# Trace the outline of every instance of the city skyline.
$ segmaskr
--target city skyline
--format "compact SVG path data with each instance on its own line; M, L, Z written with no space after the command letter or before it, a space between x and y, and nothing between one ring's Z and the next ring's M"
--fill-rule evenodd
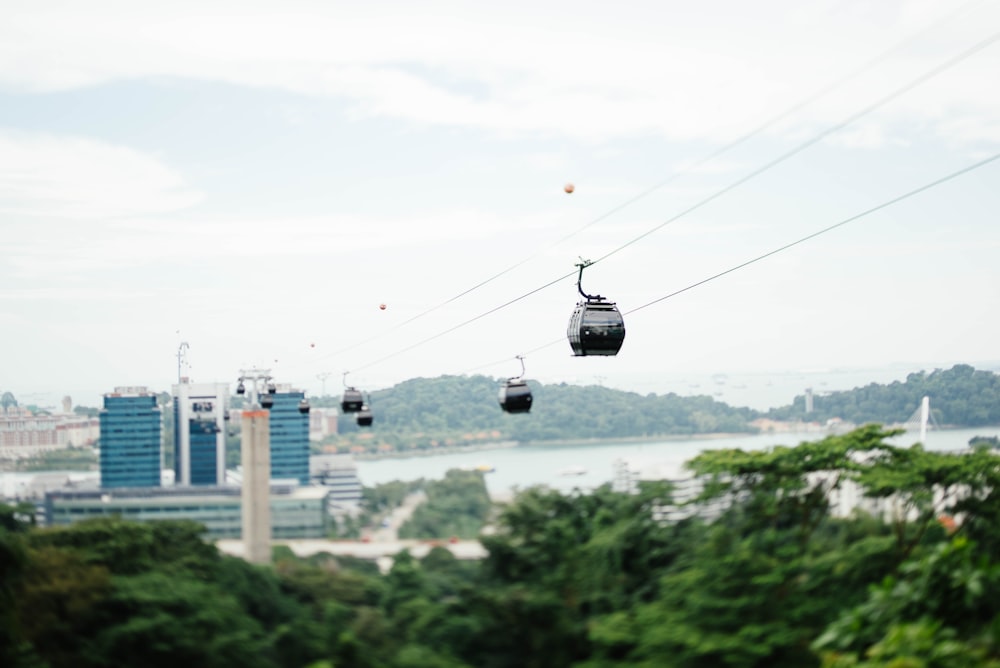
M262 367L311 396L339 393L343 380L371 392L411 378L469 374L517 376L523 354L527 378L649 392L708 393L734 405L785 404L811 384L837 389L871 371L869 382L887 382L925 368L997 365L1000 227L1000 161L955 174L1000 152L1000 94L992 83L1000 64L1000 2L977 0L948 8L921 0L878 3L719 0L708 4L636 2L621 10L596 3L517 3L488 8L445 2L358 7L331 3L192 3L10 3L0 34L0 320L8 352L2 383L23 404L55 405L65 395L86 406L121 384L167 391L177 382L177 350L189 343L183 374L198 382L235 382L241 368ZM582 288L615 301L625 315L626 339L617 357L573 359L564 333L578 295L575 264L582 258L598 261L583 273ZM706 387L717 373L731 376L724 388ZM777 250L842 222L842 226L784 250Z

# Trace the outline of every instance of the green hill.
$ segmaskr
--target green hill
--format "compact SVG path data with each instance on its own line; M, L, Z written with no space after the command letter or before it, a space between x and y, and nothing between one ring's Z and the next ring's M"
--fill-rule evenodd
M906 422L919 406L924 395L930 397L931 414L939 424L960 427L992 426L1000 424L1000 375L989 371L975 369L968 365L957 365L947 370L938 369L929 373L922 371L909 374L905 381L883 385L874 383L848 391L835 392L814 398L813 412L807 415L805 411L805 396L797 396L792 405L774 409L766 413L766 417L778 420L824 420L838 418L857 424L872 422L891 424Z
M529 382L535 400L530 414L508 415L499 408L497 394L501 381L480 375L412 379L370 395L376 422L373 431L359 431L351 415L342 415L337 443L389 444L395 447L429 447L486 441L527 441L644 438L720 433L753 433L752 421L761 417L786 421L824 421L835 417L856 424L872 422L887 424L905 422L918 407L923 396L930 396L934 419L941 425L972 427L1000 424L1000 375L961 364L946 370L911 373L905 381L883 385L875 384L815 397L813 412L805 414L805 396L798 396L791 405L764 412L719 402L709 396L647 395L601 387ZM337 396L314 400L314 405L337 405Z

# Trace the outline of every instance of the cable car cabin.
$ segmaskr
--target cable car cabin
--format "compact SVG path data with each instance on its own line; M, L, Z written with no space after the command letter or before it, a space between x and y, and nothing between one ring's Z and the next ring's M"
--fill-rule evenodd
M342 411L346 413L356 413L362 410L364 402L362 392L354 388L346 388L342 396L341 407Z
M614 302L589 299L577 303L568 325L567 334L574 356L592 356L596 355L613 356L619 352L625 336L624 321Z
M367 405L363 405L357 412L356 418L357 426L362 427L371 426L373 422L373 413Z
M298 406L298 410L300 414L308 414L310 411L310 405L307 399L304 398L300 400Z
M530 411L533 399L530 389L525 381L512 379L506 382L499 390L499 403L502 409L508 413L526 413Z
M274 402L274 397L270 394L262 394L259 399L261 407L265 409L269 409L273 406Z

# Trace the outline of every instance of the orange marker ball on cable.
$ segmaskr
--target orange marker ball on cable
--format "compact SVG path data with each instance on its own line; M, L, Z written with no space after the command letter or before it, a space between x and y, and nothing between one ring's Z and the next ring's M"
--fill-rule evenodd
M567 183L564 187L564 191L568 194L573 193L575 188L574 184L572 183Z
M380 311L381 310L385 310L387 307L385 303L381 303L379 306Z

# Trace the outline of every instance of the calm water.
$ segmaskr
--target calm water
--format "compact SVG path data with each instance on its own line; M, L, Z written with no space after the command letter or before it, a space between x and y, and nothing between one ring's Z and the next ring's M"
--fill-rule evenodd
M794 445L804 441L820 440L826 435L821 432L770 434L709 439L672 440L660 442L556 446L529 446L468 453L357 462L358 472L363 484L369 486L394 480L439 479L451 468L473 467L483 464L494 466L495 470L485 476L490 493L502 495L513 489L542 484L568 491L576 487L586 489L609 482L614 478L616 460L623 459L643 477L675 478L683 477L682 464L704 450L725 448L760 449L775 445ZM927 434L927 448L937 450L956 450L966 447L973 436L1000 436L1000 426L971 429L932 431ZM919 433L913 432L897 438L894 442L898 445L909 445L919 440Z
M616 460L625 460L630 468L639 471L641 478L683 478L682 464L703 450L724 448L761 449L776 445L794 445L804 441L821 440L825 434L821 432L796 433L675 440L640 443L610 443L564 446L528 446L452 454L356 462L361 483L368 486L395 480L441 479L449 469L489 465L496 469L485 476L491 494L502 496L514 489L543 484L566 492L575 488L588 489L611 481L614 477ZM973 436L1000 436L1000 426L970 429L930 431L927 436L927 448L937 450L955 450L965 448ZM0 494L12 496L37 474L0 473ZM910 445L918 440L918 433L912 432L896 439L896 445ZM75 480L96 479L97 473L73 473L69 474Z

